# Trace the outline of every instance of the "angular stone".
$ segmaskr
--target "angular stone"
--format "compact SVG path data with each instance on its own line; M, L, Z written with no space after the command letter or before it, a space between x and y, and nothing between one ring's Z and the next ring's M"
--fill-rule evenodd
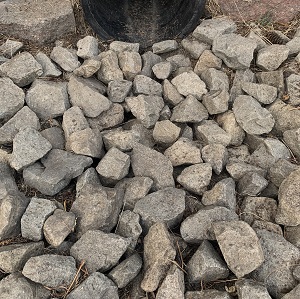
M166 79L169 77L173 70L173 66L170 62L166 61L153 65L152 70L156 78L162 80Z
M265 176L267 171L266 170L259 167L254 166L250 164L243 162L231 162L226 165L226 169L230 175L234 180L239 180L247 174L252 173L256 173L263 177Z
M244 144L242 144L242 145L234 147L230 147L226 150L228 150L229 157L228 159L229 163L235 163L242 162L246 163L249 162L250 154L248 145Z
M259 238L263 251L265 259L262 265L258 269L254 271L252 277L256 280L264 282L271 296L277 299L281 298L284 294L288 292L298 284L292 274L295 265L299 262L300 256L300 250L289 242L281 235L265 230L257 230L257 234Z
M176 88L169 80L165 79L163 82L163 96L165 101L172 106L175 106L184 100L184 97L178 92Z
M154 95L161 96L162 94L162 88L161 84L157 82L150 78L143 75L136 75L133 82L133 90L135 94Z
M142 54L142 58L143 66L141 73L141 75L143 75L152 78L153 76L152 67L156 64L163 61L163 60L159 55L155 54L151 51L147 51L146 53Z
M172 79L171 82L177 89L180 94L184 96L192 95L193 96L200 100L203 94L207 93L207 90L205 84L200 78L199 76L192 71L188 72L184 72L181 74Z
M283 296L282 299L295 299L299 298L300 294L300 284L298 284L295 288L288 293Z
M203 120L208 118L208 113L206 109L203 104L198 101L194 96L190 95L185 98L187 99L182 101L177 105L173 108L172 115L170 120L175 122L184 123L188 122L195 123L201 122Z
M236 207L236 200L235 183L233 179L231 178L227 178L220 181L214 185L214 186L211 190L204 192L204 193L201 200L202 203L207 206L212 205L219 206L223 206L234 211L235 211Z
M210 243L206 240L204 240L189 261L187 265L187 269L189 282L194 284L199 283L199 281L207 282L214 281L221 279L225 279L229 275L229 271L225 263L221 258Z
M38 117L44 120L55 118L62 115L70 106L67 90L67 82L55 82L40 80L35 80L31 87L28 91L26 95L26 102L30 109L36 113Z
M141 72L142 66L142 60L140 54L136 52L124 51L118 54L119 63L120 67L123 72L125 78L128 80L132 81L135 77L135 76Z
M264 261L264 256L263 251L258 238L255 232L246 222L240 221L221 221L213 224L214 232L222 253L227 264L230 269L238 278L242 277L247 274L258 268Z
M226 34L235 32L237 28L236 24L230 19L227 17L224 17L220 18L214 18L206 20L203 21L194 31L192 35L197 39L202 42L212 45L213 42L215 38L223 34Z
M199 163L201 164L196 164L185 168L177 178L177 182L181 184L187 190L196 194L201 195L206 191L206 188L209 184L211 179L212 173L212 168L210 164L206 163Z
M130 81L125 80L121 80L119 81L110 81L108 84L108 88L107 92L109 100L113 102L118 103L124 102L125 99L129 93L132 87L132 82Z
M234 212L224 207L217 207L211 206L200 209L197 213L192 215L188 217L181 223L180 232L182 237L186 242L191 243L199 244L203 240L216 240L216 238L213 229L213 223L220 221L227 221L238 220L238 215Z
M148 233L144 239L144 270L145 270L143 279L141 283L142 289L147 292L152 292L156 290L163 279L176 256L176 251L175 249L166 225L162 223L156 223L150 228Z
M111 107L111 102L106 97L99 93L99 91L90 84L89 79L83 79L73 76L72 76L68 84L68 92L70 96L70 101L73 106L77 106L82 109L85 116L90 117L96 117Z
M139 43L134 43L119 41L112 41L109 46L109 49L114 51L118 53L121 52L126 51L139 52Z
M157 299L166 299L170 298L175 299L183 299L184 297L184 291L185 287L184 282L184 274L182 270L180 269L175 265L171 265L170 269L169 270L166 275L166 276L158 290L156 296Z
M200 76L200 77L205 84L208 89L208 90L213 91L220 90L224 90L228 91L229 89L229 81L228 77L225 72L221 71L222 70L217 70L214 68L208 68L208 69L202 72Z
M241 299L271 299L271 297L268 292L264 284L255 281L250 279L243 279L245 280L236 281L235 286L237 290L238 297Z
M58 127L50 127L40 132L42 136L48 140L52 146L53 149L64 149L65 145L65 142L64 133L62 129Z
M21 219L21 227L22 237L35 241L39 241L43 239L43 226L47 218L56 210L56 206L54 202L47 199L33 197L30 202L26 210Z
M300 36L296 36L288 42L287 41L286 45L289 49L289 55L292 55L300 53L300 45L299 47L300 41Z
M268 181L263 177L257 173L256 172L252 172L246 174L239 180L237 188L239 194L243 196L245 195L252 196L256 196L263 190L267 187L268 183Z
M288 58L289 52L289 48L285 45L279 45L273 44L275 45L270 45L258 51L256 62L257 66L264 70L269 71L273 71L279 68L280 65Z
M178 44L176 40L165 40L160 42L152 44L152 50L154 54L161 54L173 51L177 49L178 48Z
M300 98L300 75L295 74L291 74L286 80L287 87L287 91L289 96L289 103L294 106L298 106L300 103L299 96ZM299 44L300 42L300 37L299 39Z
M123 261L114 268L109 272L108 277L114 281L118 287L119 288L123 288L127 285L137 276L140 271L142 267L142 260L140 256L136 253L131 256Z
M42 73L41 77L59 77L62 73L51 60L46 54L42 52L38 52L35 57L36 61L42 66L43 74Z
M55 247L56 247L60 246L67 236L73 231L76 224L76 219L75 215L71 212L67 212L63 210L59 209L56 209L52 215L46 219L46 220L43 227L43 231L45 238L49 244L50 244Z
M166 188L147 195L143 198L136 202L133 212L138 213L141 217L141 223L143 227L147 231L154 223L161 222L166 224L169 228L173 228L181 221L185 207L185 191L180 189L172 188Z
M98 40L95 37L91 36L86 36L82 39L80 39L77 43L77 48L78 48L77 52L77 56L82 58L84 59L88 59L99 54L98 44Z
M137 144L133 149L131 159L131 165L133 172L135 176L144 176L148 177L152 179L154 183L153 188L155 190L163 189L167 187L174 187L173 170L172 164L169 159L162 154L155 150L149 148L141 144Z
M280 235L284 235L283 234L282 228L279 225L272 222L265 221L261 220L254 220L253 224L251 225L254 230L256 231L261 230L266 230Z
M196 74L200 76L202 73L211 68L218 69L220 69L222 64L222 60L216 56L209 50L205 50L201 55L198 60L195 66L194 71Z
M177 140L179 136L181 131L180 127L177 126L170 121L168 120L164 120L162 121L157 121L155 125L153 131L153 137L155 141L159 144L165 145L169 145L173 143Z
M71 72L73 71L80 66L80 63L76 54L76 51L71 49L66 48L59 46L55 46L52 50L50 57L53 61L57 63L61 68L67 72Z
M246 93L254 98L263 104L270 104L274 102L276 100L277 96L277 88L266 84L260 84L249 82L243 82L242 84L242 88Z
M241 95L236 98L233 105L233 111L236 119L239 124L247 133L259 135L270 132L274 126L275 120L270 112L266 109L261 106L255 99L250 96L245 96Z
M99 56L95 56L84 61L82 65L81 65L73 71L74 75L81 77L88 78L92 77L94 74L98 72L101 66L101 62Z
M80 175L84 170L84 169L92 164L92 159L89 157L78 155L72 153L57 149L52 149L49 153L44 159L42 159L41 163L37 163L24 169L23 174L24 180L26 184L38 190L43 194L52 196L56 194L69 184L72 179Z
M200 55L206 50L209 50L211 46L205 43L201 43L196 40L184 39L181 42L181 46L187 51L188 51L192 59L199 59Z
M75 258L68 256L63 256L50 254L40 255L42 256L31 257L26 263L23 269L22 274L27 278L35 282L52 288L56 288L64 285L67 286L72 282L77 272Z
M220 291L212 289L207 289L209 290L197 291L192 291L186 292L185 299L225 299L230 299L232 298L228 293L224 291Z
M23 47L23 43L21 42L8 39L7 39L5 43L3 43L0 47L0 55L5 56L3 57L9 58L9 59L13 57L15 53L16 53Z
M256 49L257 45L255 41L251 39L243 37L240 35L231 33L229 34L224 34L219 36L214 39L213 44L212 51L217 57L221 58L228 67L236 70L240 70L250 68L251 61L253 60L254 50Z
M0 74L1 76L10 78L14 83L20 87L23 87L33 82L37 77L41 76L43 72L42 67L34 58L29 52L22 52L11 59L0 65ZM1 5L0 8L1 10Z
M229 94L225 89L221 90L213 90L203 96L202 102L208 111L209 114L212 115L219 114L224 112L228 110Z
M11 167L19 171L28 166L32 164L44 156L50 151L52 147L48 140L43 137L39 132L32 128L25 128L17 133L13 140L13 150L10 162Z
M31 243L19 244L5 245L0 248L0 268L7 273L11 273L21 271L29 258L33 256L41 255L44 249L44 242L29 242Z
M78 261L85 260L85 264L89 272L92 273L96 271L106 271L110 269L117 264L120 258L124 253L129 245L130 240L111 233L107 234L99 230L89 230L71 247L70 254Z
M279 97L282 96L285 90L285 81L282 68L278 70L274 71L270 71L260 72L256 73L257 82L265 84L270 85L277 88L278 90L278 95Z
M252 39L257 43L257 47L256 50L258 51L263 48L267 46L267 44L262 37L262 33L260 29L257 30L255 27L253 30L251 28L249 33L246 37L250 39Z

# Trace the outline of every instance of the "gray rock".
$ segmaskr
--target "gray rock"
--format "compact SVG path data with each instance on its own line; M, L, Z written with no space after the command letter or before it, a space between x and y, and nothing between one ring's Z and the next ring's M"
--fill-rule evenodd
M299 298L300 294L300 284L298 284L295 288L288 293L283 296L282 299L295 299Z
M165 41L158 42L153 44L152 46L152 50L154 54L161 54L173 51L177 49L178 48L178 44L176 40L163 40Z
M273 71L277 69L288 57L289 53L289 48L285 45L279 45L273 44L275 45L270 45L258 51L256 62L257 66L264 70L269 71Z
M228 67L234 69L238 70L250 68L250 64L253 59L254 51L256 49L257 45L255 41L251 39L243 37L240 35L231 33L229 34L224 34L219 36L214 39L213 44L212 51L217 57L221 58Z
M206 50L209 50L211 46L205 43L201 43L196 40L191 40L186 38L181 41L181 46L190 54L191 58L195 59L199 59L200 55Z
M238 298L243 299L271 299L271 297L268 292L264 284L255 281L250 279L242 279L244 280L240 280L236 281L235 286L237 290Z
M67 212L63 210L60 209L56 209L52 215L46 219L46 220L43 227L43 231L45 238L46 239L48 243L55 247L57 247L61 245L65 239L74 229L76 223L76 219L74 214L71 212Z
M208 113L206 109L203 104L198 101L193 95L188 95L186 99L182 101L173 108L172 115L170 120L175 122L184 123L188 122L195 123L201 122L203 120L208 118Z
M109 46L109 49L114 51L118 53L121 52L126 51L139 52L139 43L134 43L119 41L112 41Z
M85 116L90 117L96 117L111 107L111 103L108 98L103 95L99 93L97 89L89 83L89 79L84 79L72 76L68 84L68 92L70 96L70 101L73 106L77 106L82 109Z
M215 121L211 120L208 120L203 122L198 126L196 126L195 131L196 137L205 145L218 143L223 145L224 147L228 146L231 140L231 136L220 127L218 125Z
M92 164L92 158L78 155L72 153L57 149L52 149L49 153L44 159L42 159L41 163L37 163L24 169L23 174L24 180L26 184L38 190L43 194L52 196L56 194L69 184L72 179L80 175L84 170L84 169Z
M84 59L88 59L99 54L98 44L98 40L95 37L91 36L86 36L82 39L80 39L77 43L77 48L78 48L77 52L77 56L82 58Z
M78 178L76 188L76 199L71 208L71 212L75 214L77 218L76 234L80 236L89 230L99 229L105 232L110 232L117 223L119 213L123 203L123 191L116 189L112 189L101 186L100 181L95 169L89 168Z
M36 61L42 66L43 73L42 73L41 77L59 77L62 73L50 59L46 54L42 52L38 52L35 57Z
M121 213L117 224L116 233L117 234L125 238L131 238L131 240L130 244L128 248L129 251L133 251L135 249L138 239L142 232L142 228L140 224L140 216L137 214L129 210L126 210Z
M108 277L114 281L118 287L119 288L123 288L127 285L137 276L140 271L142 267L142 260L140 256L136 253L131 256L123 261L114 268L109 272Z
M0 248L0 268L4 271L8 273L12 273L14 272L21 271L29 258L33 256L41 255L43 251L44 247L44 242L29 242L31 243L19 244L5 245Z
M299 282L300 278L299 280L300 276L300 266L299 265L295 267L293 271L293 275Z
M239 180L237 188L238 193L243 196L247 195L250 196L256 196L263 190L267 187L268 183L268 181L262 176L255 172L251 172L246 174Z
M294 106L298 106L300 103L299 96L300 98L300 75L295 74L291 74L286 80L287 88L287 92L289 96L289 103ZM299 39L299 44L300 42L300 37Z
M270 132L274 126L275 120L270 112L266 109L261 106L255 99L250 96L245 96L241 95L236 98L233 105L233 111L236 119L239 124L247 133L259 135Z
M154 95L161 96L162 94L162 88L161 84L157 82L150 78L143 75L136 75L133 82L133 90L135 94Z
M213 223L220 221L227 221L238 220L238 215L234 212L224 207L217 207L211 206L200 209L197 213L192 215L188 217L181 223L180 232L182 237L186 242L199 244L203 240L216 240L216 238L213 229Z
M176 251L173 244L169 233L165 224L161 223L156 223L150 228L148 233L144 239L144 276L141 285L142 289L146 292L152 292L156 290L163 279L176 256Z
M229 89L229 81L228 77L224 71L218 70L214 68L209 68L207 69L201 73L200 77L204 82L209 90L212 91L220 90L224 90L228 91Z
M292 274L294 267L299 261L300 257L300 253L299 249L290 243L281 235L265 230L257 230L257 234L259 238L263 251L265 259L263 264L258 269L253 272L253 279L264 282L271 296L278 299L297 285L296 281Z
M178 69L183 68L187 68L191 67L191 62L190 58L182 54L175 54L177 55L169 56L170 57L166 58L166 61L170 62Z
M8 61L9 59L4 57L4 56L1 55L0 58L0 65Z
M159 96L151 95L139 95L136 97L132 97L126 98L126 103L128 106L132 114L147 128L153 127L159 118L160 112L163 109L164 105L163 99Z
M166 299L170 298L175 299L183 299L184 297L184 291L185 287L184 282L184 274L182 270L180 269L175 265L171 265L171 266L157 292L156 297L158 299Z
M172 106L175 106L184 100L184 97L178 92L176 88L169 80L165 79L163 82L163 96L165 101Z
M172 164L169 159L162 154L155 150L149 148L141 144L137 144L133 149L131 159L131 165L133 172L135 176L144 176L148 177L152 179L154 183L152 188L155 190L163 189L167 187L174 187L173 170Z
M258 238L255 232L246 222L240 221L221 221L213 224L214 232L222 253L227 264L231 271L239 278L240 278L258 268L264 261L264 256L263 251Z
M153 77L152 67L156 64L163 61L163 60L160 56L155 54L151 51L147 51L147 52L141 55L143 64L142 70L140 74L148 77Z
M9 58L9 59L13 57L15 53L16 53L23 47L23 43L21 42L8 39L7 39L5 43L3 43L0 47L0 55L5 56L3 57Z
M237 27L235 23L230 19L227 17L224 17L220 18L214 18L206 20L203 21L194 31L192 35L197 39L202 42L212 45L213 42L215 38L223 34L232 33L236 31Z
M243 162L231 162L226 165L226 169L230 175L234 180L239 180L247 174L252 173L256 173L261 176L263 177L265 176L267 171L266 170L259 167L254 166L250 164Z
M205 84L200 78L199 76L192 71L188 72L184 72L181 74L172 79L171 82L177 89L180 94L184 96L192 95L198 99L199 100L200 100L203 94L207 93L207 90Z
M162 80L167 79L171 74L173 70L173 66L171 62L166 61L155 64L152 68L152 70L156 78Z
M197 164L190 166L186 167L180 174L177 178L177 182L182 185L185 189L191 192L196 194L201 195L206 191L206 189L210 182L212 174L212 168L210 164L208 163L199 163L201 164Z
M130 81L125 80L121 80L119 81L111 81L108 83L108 87L107 92L109 100L113 102L118 103L124 102L125 99L129 93L132 87L132 82Z
M27 299L48 299L50 295L50 291L45 289L44 287L38 284L32 282L26 279L22 274L18 273L14 273L7 276L0 281L0 293L3 298L8 299L14 299L18 298Z
M204 205L208 206L210 205L223 206L234 211L235 211L236 207L236 200L235 183L233 179L231 178L227 178L222 180L215 184L213 188L211 190L204 192L201 201Z
M47 154L51 150L52 146L39 132L32 128L25 128L16 134L13 140L13 150L10 162L11 167L19 171L28 166L32 164Z
M43 72L42 67L34 58L30 53L26 52L21 52L23 53L18 54L11 59L0 65L0 74L1 76L10 78L14 83L20 87L23 87L33 82L37 77L41 76ZM1 11L1 5L0 8Z
M176 126L175 124L168 120L165 120L161 121L157 121L154 127L153 132L153 137L155 141L159 144L165 145L166 146L174 143L179 137L181 131L180 127Z
M50 58L60 66L63 70L67 72L71 72L73 71L80 66L80 63L76 54L76 51L71 49L66 48L59 46L55 46L57 47L54 47L50 55Z
M300 63L300 53L296 56L295 61L299 63Z
M71 247L70 254L74 257L79 261L85 260L85 264L89 272L92 273L96 271L105 271L110 269L117 264L120 258L124 253L129 245L130 240L111 233L107 234L99 230L89 230Z
M136 202L133 212L138 213L141 217L141 223L143 227L147 231L154 223L161 222L165 223L169 228L173 228L181 221L185 207L185 191L180 189L172 188L166 188L147 195L143 198Z
M120 67L123 72L125 78L128 80L132 81L135 77L135 76L141 72L142 66L142 60L140 54L136 52L124 51L118 54L119 63Z
M194 284L199 283L199 281L207 282L214 281L227 278L229 274L229 271L225 263L218 254L210 243L206 240L204 240L189 261L187 265L187 269L189 282Z
M205 50L201 55L198 60L195 66L194 71L196 74L200 76L202 73L211 68L218 69L220 69L222 64L222 60L216 56L209 50Z
M235 162L233 163L240 162L245 162L245 163L249 162L250 156L250 154L248 145L244 144L242 144L242 145L234 147L229 147L228 150L227 148L229 157L228 160L230 163Z
M260 84L249 82L243 82L242 84L242 88L246 93L254 98L263 104L270 104L274 102L276 100L277 96L277 88L266 84Z
M0 92L0 119L5 119L5 120L9 119L23 107L24 103L25 95L23 90L16 85L15 85L11 79L7 78L0 78L1 89Z
M219 114L228 111L229 93L224 89L222 90L213 90L203 96L202 101L203 104L206 108L209 114L212 115Z
M279 204L277 213L276 218L276 223L285 225L290 226L296 226L300 224L299 207L300 196L299 191L299 177L300 173L299 168L290 174L282 183L279 188L278 194L278 198Z
M255 231L262 230L266 230L280 235L284 235L283 234L282 228L279 225L272 222L265 221L261 220L254 220L253 225L252 223L252 227Z
M56 288L64 285L67 286L72 282L77 272L75 259L73 257L48 254L39 256L31 257L26 263L23 269L22 274L27 278L33 281L52 288Z
M109 50L110 51L103 52L99 55L101 55L101 65L99 70L97 74L98 79L104 83L107 84L111 81L116 80L123 80L123 73L120 68L119 66L118 57L115 51Z
M289 55L292 55L300 53L300 45L299 47L300 41L300 36L296 36L288 42L287 41L286 45L289 49Z
M167 105L165 105L161 111L160 114L159 120L162 121L166 120L170 120L172 112L171 111L170 107Z
M50 127L40 132L42 136L48 140L52 146L53 149L64 149L65 145L65 141L64 134L63 130L59 127Z
M81 77L88 78L92 77L92 76L98 72L101 66L101 62L99 56L95 56L84 61L82 65L81 65L73 71L74 75Z
M185 299L209 299L230 299L232 298L228 293L224 291L220 291L212 289L207 289L209 290L197 291L192 291L186 292L185 297Z
M216 143L214 144L209 144L203 147L202 152L201 150L202 157L204 162L207 163L211 164L213 170L216 174L220 174L224 168L227 163L228 157L228 152L225 146L221 144Z
M200 149L195 142L189 139L182 137L181 136L175 143L165 150L164 154L171 162L173 166L187 165L200 163L202 162L201 155L201 151Z
M33 197L30 202L26 210L21 219L21 227L22 237L35 241L39 241L43 239L43 226L46 220L56 209L56 205L54 202L47 199Z
M67 90L67 82L55 82L40 80L35 80L31 87L28 91L26 95L26 102L30 109L36 113L38 117L44 120L55 118L62 115L70 106Z
M256 73L256 77L259 83L267 84L277 88L278 90L278 95L279 97L282 96L285 90L285 82L283 72L283 70L281 69L276 71L272 71L260 72Z

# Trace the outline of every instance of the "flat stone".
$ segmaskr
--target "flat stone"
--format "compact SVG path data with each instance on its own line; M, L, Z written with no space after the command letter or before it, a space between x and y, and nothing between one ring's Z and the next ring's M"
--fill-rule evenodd
M13 150L10 162L11 167L19 171L28 166L32 164L47 154L51 150L52 146L39 132L32 128L25 128L16 134L13 140Z
M274 126L275 120L270 112L266 109L261 106L255 99L250 96L238 96L235 100L233 106L233 111L237 121L242 128L249 134L255 134L259 135L270 132Z
M192 59L199 59L200 55L206 50L209 50L211 46L205 43L202 43L196 40L191 40L186 38L181 41L181 46L187 51L188 51Z
M43 253L44 247L44 242L29 242L31 243L19 244L5 245L0 248L0 268L4 271L8 273L18 272L22 270L25 264L30 257L40 255Z
M119 63L120 67L123 72L125 78L128 80L132 81L136 75L140 73L142 68L142 60L140 54L137 52L127 51L123 51L118 54Z
M177 49L178 48L178 44L177 41L173 40L165 40L160 42L152 44L152 50L154 54L161 54L173 51Z
M119 81L111 81L108 83L108 87L107 92L109 100L113 102L118 103L124 102L125 99L129 93L132 87L132 82L130 81L125 80L121 80Z
M74 214L71 212L67 212L63 210L59 209L56 209L52 215L46 219L46 220L43 227L43 231L45 238L49 244L50 244L55 247L56 247L60 246L65 239L74 229L76 223L76 219Z
M95 56L93 57L88 59L83 62L82 65L81 65L73 71L74 75L81 77L88 78L92 77L92 76L98 72L101 66L101 62L99 56Z
M135 94L154 95L161 96L162 94L162 88L161 84L150 78L143 75L136 75L133 82L133 90Z
M287 87L287 91L289 96L289 103L294 106L298 106L300 103L299 96L300 98L300 75L295 74L291 74L286 80ZM300 37L299 39L299 44L300 42Z
M192 95L198 99L199 100L200 100L203 94L207 93L207 90L205 84L200 78L199 76L192 71L188 72L184 72L181 74L172 79L171 82L177 89L180 94L184 96Z
M180 232L182 237L186 242L191 243L199 244L204 240L216 240L216 238L213 229L213 223L220 221L227 221L238 220L238 216L235 212L224 207L219 206L213 207L215 206L206 207L201 209L196 213L188 217L181 223Z
M117 286L108 278L104 274L96 272L89 275L86 280L85 280L78 286L69 294L67 295L66 299L90 299L88 298L99 299L103 298L112 299L119 299L118 290Z
M36 61L42 66L43 74L42 73L41 77L59 77L62 73L58 68L45 53L41 52L38 52L35 57Z
M257 66L264 70L269 71L273 71L279 68L280 65L288 58L289 52L289 48L285 45L277 45L273 44L275 45L270 45L258 51L257 58L256 62Z
M142 260L140 256L136 253L131 256L123 261L114 268L109 272L108 277L114 281L118 287L119 288L123 288L127 285L137 276L140 271L142 267Z
M163 61L163 60L159 55L155 54L151 51L148 51L141 55L142 59L143 65L142 69L141 74L142 75L152 78L154 77L154 75L152 71L152 67L156 64Z
M169 228L172 228L179 224L182 218L185 207L185 191L180 189L172 188L166 188L147 195L143 198L136 202L133 212L138 213L141 217L141 224L147 232L154 223L161 222L165 223Z
M74 15L71 3L66 0L61 1L59 0L46 0L41 7L34 2L29 2L25 0L20 0L11 5L10 1L1 1L0 8L1 21L0 22L0 30L4 35L11 36L24 40L35 42L41 45L47 43L51 43L69 33L74 33L76 28Z
M89 79L84 79L72 76L68 84L68 92L70 96L70 101L72 106L76 106L80 107L83 111L84 115L88 117L96 117L111 107L111 103L108 98L103 95L99 93L100 92L89 83Z
M214 68L209 68L205 70L200 74L200 77L205 84L209 91L221 90L225 90L228 91L229 89L229 81L228 77L224 71L218 70Z
M229 271L225 263L213 247L209 241L204 240L189 261L187 265L187 269L189 282L194 284L199 283L199 281L207 282L214 281L227 278L229 274Z
M118 53L121 52L126 51L139 52L139 43L134 43L119 41L112 41L109 46L109 49L114 51Z
M23 43L21 42L8 39L7 39L5 43L3 43L0 47L0 55L10 59L11 58L23 47Z
M59 127L50 127L40 132L42 136L48 140L52 146L53 149L64 149L65 145L65 139L63 130Z
M56 288L64 285L67 286L72 282L77 272L75 259L70 256L65 256L49 254L41 255L42 256L31 257L26 263L23 269L22 274L27 278L35 282L52 288Z
M219 114L228 111L229 93L224 89L220 90L213 90L203 96L202 102L208 111L209 114L212 115Z
M243 37L240 35L232 33L228 34L224 34L216 37L213 43L212 51L217 57L221 58L228 67L236 70L240 70L250 68L251 61L253 60L254 51L257 47L257 43L253 40L248 38Z
M196 291L192 291L186 292L185 297L185 299L208 299L206 298L213 299L231 299L231 297L228 293L224 291L220 291L212 289L208 289L210 290Z
M21 219L21 227L22 237L35 241L39 241L43 239L43 226L46 220L56 209L56 205L53 201L46 199L33 197L30 202L26 210Z
M80 63L76 54L76 51L71 49L66 48L59 46L55 46L52 50L50 57L53 61L57 63L61 68L67 72L71 72L73 71L80 66Z
M86 36L82 39L80 39L77 43L77 48L78 48L77 52L77 56L82 58L84 59L88 59L95 56L99 54L98 44L98 40L95 37L91 36Z
M243 162L231 162L226 165L226 169L230 175L234 180L239 180L247 174L252 173L256 173L263 177L265 176L267 171L266 170L259 167L254 166L250 164Z
M148 233L144 239L144 258L143 256L145 270L143 279L141 283L142 289L146 292L152 292L156 290L163 279L176 256L176 251L175 249L166 225L162 223L156 223L150 228Z
M239 194L243 196L245 195L252 196L256 196L263 190L267 187L268 183L268 181L262 176L255 172L251 172L246 174L239 180L237 188Z
M270 104L274 102L276 100L277 96L277 88L266 84L260 84L249 82L243 82L242 84L242 88L246 93L254 98L263 104Z
M38 162L24 169L23 174L24 180L26 184L38 190L43 194L52 196L56 194L69 184L72 179L80 175L84 170L84 169L92 164L92 159L89 157L78 155L72 153L57 149L52 149L49 153L40 163Z
M33 82L35 79L43 74L42 66L39 64L29 52L23 52L16 55L11 59L0 65L0 74L1 76L10 78L14 83L20 87L23 87ZM1 2L0 4L0 11L1 9Z
M70 106L67 89L67 82L54 82L42 80L39 79L34 81L26 95L26 102L30 109L36 113L38 117L44 120L55 118L62 115Z
M117 264L120 258L124 253L129 245L130 240L111 233L109 234L103 232L99 230L89 230L71 247L70 252L71 255L76 258L77 261L85 260L85 264L90 274L96 271L106 271L110 269Z
M246 222L240 221L221 221L213 224L214 232L222 253L227 264L230 270L239 278L240 278L258 268L264 261L264 256L263 251L258 238L255 232Z
M251 299L256 298L267 299L271 299L271 297L268 292L264 284L250 279L243 279L245 280L236 281L235 286L236 287L239 298L244 299Z

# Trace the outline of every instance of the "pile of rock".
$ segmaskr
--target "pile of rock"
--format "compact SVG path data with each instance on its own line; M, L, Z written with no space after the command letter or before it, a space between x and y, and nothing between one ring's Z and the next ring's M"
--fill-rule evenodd
M20 235L29 242L0 246L0 267L7 275L0 282L0 294L5 294L5 298L46 298L63 290L68 290L67 299L92 298L119 298L118 290L130 285L131 299L140 298L154 292L157 299L181 298L192 299L207 298L216 299L237 297L242 299L257 298L300 298L300 198L300 169L296 162L300 157L300 91L300 73L285 74L280 66L288 59L300 63L300 31L284 45L267 45L257 32L251 31L247 38L237 34L236 24L226 17L203 21L190 36L179 44L174 39L153 44L152 50L140 55L138 44L113 41L107 51L99 53L97 38L88 36L78 41L76 50L57 45L53 48L50 57L41 52L34 56L22 50L22 43L9 40L0 47L0 144L13 150L0 150L0 242ZM76 199L68 212L54 197L72 182L76 181ZM14 178L14 171L23 175L24 184L37 190L37 196L28 199L20 192ZM220 280L236 281L234 288L201 290L201 286ZM88 271L88 277L78 285L82 267ZM253 61L259 71L255 74L249 69ZM232 83L229 74L235 74Z

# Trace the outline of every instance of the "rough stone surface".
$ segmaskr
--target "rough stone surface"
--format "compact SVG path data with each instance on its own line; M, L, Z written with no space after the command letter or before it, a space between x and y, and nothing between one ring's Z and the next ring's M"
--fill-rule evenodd
M205 290L201 291L190 291L185 294L185 299L208 299L206 298L213 299L231 299L231 297L228 293L224 291L212 290Z
M165 120L161 121L157 121L155 125L153 131L153 137L156 142L163 145L169 145L173 143L177 140L179 136L181 131L180 127L177 126L170 121L168 120Z
M204 50L200 57L199 58L195 66L194 71L196 74L200 76L203 72L210 68L220 69L222 64L222 60L216 56L209 50Z
M36 61L41 65L43 70L43 75L42 73L41 77L59 77L62 73L58 68L45 53L41 52L38 52L35 57Z
M86 78L90 78L91 77L98 72L101 66L101 62L99 56L95 56L86 60L77 68L72 72L77 76Z
M238 281L234 284L237 290L238 297L241 299L271 299L271 297L268 292L264 284L255 281L250 279L246 279Z
M224 89L222 90L215 90L211 91L205 95L203 97L202 102L208 111L209 114L212 115L219 114L228 111L229 93Z
M246 93L254 98L263 104L270 104L276 100L277 96L277 88L266 84L260 84L249 82L243 82L242 84L242 88Z
M52 146L53 149L62 149L62 151L65 147L65 139L63 130L59 127L50 127L40 132L42 136L48 140Z
M289 103L294 106L298 106L300 103L299 96L300 98L300 75L295 74L291 74L286 80L287 87L287 91L289 96ZM299 45L300 43L300 37L299 39Z
M83 59L87 59L97 55L99 54L98 44L98 40L95 37L91 36L86 36L82 39L80 39L77 43L77 48L78 48L77 52L77 56L83 58Z
M120 67L123 72L125 78L132 81L135 77L135 76L141 72L142 66L142 60L140 54L136 52L128 51L123 51L118 54L119 63Z
M263 169L244 162L231 162L226 165L226 169L230 175L234 180L239 180L247 174L252 173L256 173L263 177L266 175L266 170Z
M123 102L129 93L132 87L132 82L130 81L124 80L121 80L117 81L111 81L108 83L108 87L107 91L109 100L116 103L120 103Z
M136 75L133 82L133 90L135 94L154 95L161 96L162 94L162 88L161 84L150 78L146 76L142 75Z
M152 71L152 67L156 64L163 61L163 60L159 55L155 54L151 51L147 51L146 53L142 54L142 59L143 65L141 73L141 75L147 76L151 78L155 76L154 75Z
M257 236L253 229L245 222L241 221L221 221L213 224L214 232L222 253L227 264L231 271L239 278L251 272L256 269L262 264L264 260L264 256L262 248L260 244Z
M184 98L179 92L178 92L176 88L169 80L165 79L163 82L163 95L164 99L169 105L174 106L175 106L185 99Z
M71 49L66 48L59 46L55 46L57 47L54 47L50 55L50 58L55 62L64 70L67 72L71 72L73 71L80 66L80 63L76 54L76 51Z
M8 39L7 39L5 43L3 43L0 47L0 55L10 59L11 58L13 57L15 53L16 53L23 47L23 43L21 42Z
M194 59L199 59L200 55L206 50L209 50L211 46L205 43L201 43L196 40L186 38L181 41L181 45L185 50L189 52L190 56Z
M228 91L229 89L229 81L228 77L224 71L218 70L214 68L208 68L207 70L203 71L200 75L200 77L206 85L207 89L211 91L220 90L224 90Z
M268 183L268 181L262 176L255 172L251 172L246 174L239 180L237 188L239 194L243 196L247 195L250 196L256 196L263 190L267 187Z
M126 51L139 52L139 43L134 43L119 41L112 41L109 46L109 49L114 51L118 53L121 52Z
M152 50L154 54L161 54L173 51L177 49L178 47L178 43L174 40L165 40L160 42L152 44Z

